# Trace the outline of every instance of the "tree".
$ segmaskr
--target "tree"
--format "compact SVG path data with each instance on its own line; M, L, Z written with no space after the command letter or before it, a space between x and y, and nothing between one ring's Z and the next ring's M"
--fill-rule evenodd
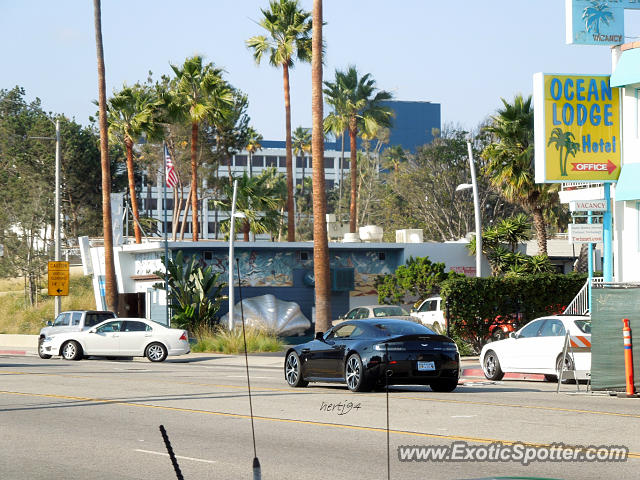
M304 196L304 188L305 168L307 161L307 154L311 152L311 148L312 134L310 129L306 129L299 125L293 133L292 143L293 153L298 157L302 157L302 168L301 195ZM300 211L298 209L298 216L300 215Z
M112 139L120 141L124 146L126 150L129 194L131 199L131 206L134 219L134 233L136 243L141 244L140 219L135 187L133 153L133 144L144 134L151 136L155 135L156 129L154 120L155 108L157 101L151 92L138 85L131 87L125 85L120 91L115 92L113 97L108 100L108 113L109 133Z
M102 184L102 204L105 265L105 291L106 309L113 311L117 311L118 304L117 287L113 251L113 244L110 196L111 192L111 176L108 152L108 138L107 109L104 56L101 26L101 5L100 0L93 0L94 8L94 25L95 29L98 72L98 93L100 141Z
M283 69L283 77L286 123L287 206L288 222L287 236L289 241L295 241L295 235L293 169L291 128L290 87L289 76L289 70L294 64L293 58L295 53L299 61L308 62L311 56L311 41L310 34L312 27L309 13L300 8L297 0L271 0L268 9L261 9L264 18L258 24L268 32L269 37L262 35L254 36L247 40L247 46L252 49L255 61L259 64L265 54L269 54L269 62L272 66Z
M331 133L336 139L339 135L341 139L341 153L339 167L339 183L337 207L337 220L342 223L342 209L344 184L344 165L345 135L348 128L348 117L345 113L346 109L336 105L342 105L345 100L344 95L339 98L340 91L336 89L334 93L335 96L332 100L333 110L324 120L324 130L325 134Z
M229 86L222 78L222 70L214 67L212 63L204 64L201 56L188 57L181 67L170 65L176 77L172 87L168 92L168 110L176 118L182 118L189 121L191 125L191 184L192 240L197 241L199 237L198 210L198 172L197 151L199 126L201 122L207 120L214 124L224 118L233 102L233 93Z
M532 213L540 254L547 254L547 238L544 212L558 202L557 184L536 184L534 179L533 160L534 147L533 140L533 110L531 106L531 97L524 99L521 95L517 95L512 104L502 99L504 108L498 110L485 130L493 136L493 142L486 147L482 154L487 161L485 172L493 186L499 190L504 198L519 205Z
M322 31L323 25L322 0L313 0L313 18L312 81L312 149L314 238L314 276L315 280L316 332L323 332L329 329L331 318L330 265L326 219L326 198L324 164L323 95L322 86L323 64L323 42Z
M387 148L382 155L383 159L383 167L388 169L392 169L397 174L400 164L407 161L407 155L403 148L399 145L395 145Z
M351 198L350 209L350 232L355 233L357 224L357 179L358 175L356 139L359 133L374 135L379 128L392 126L393 110L382 103L392 98L391 93L384 91L376 91L375 81L368 72L360 78L355 66L350 66L345 73L336 69L334 82L324 82L325 87L324 92L327 96L327 101L340 115L348 117L348 127L350 139Z
M247 134L247 139L245 147L249 154L248 156L249 170L249 175L252 176L252 157L255 152L262 149L261 143L263 140L263 136L257 132L253 127L249 127Z
M231 201L233 197L233 181L238 179L238 185L236 203L236 211L244 214L242 225L242 230L244 237L244 241L249 241L249 233L253 231L254 234L269 233L274 236L278 229L281 219L279 211L281 206L284 180L281 174L277 173L275 167L264 169L260 175L251 177L245 171L241 177L232 178L231 184L225 182L222 187L223 199L213 201L223 211L231 212ZM223 231L229 232L229 222L222 222Z
M410 257L405 264L398 267L396 273L377 277L375 283L379 303L391 304L405 303L426 298L430 294L439 292L440 284L449 277L459 275L453 272L449 274L445 273L445 264L441 262L434 263L427 257L414 258Z

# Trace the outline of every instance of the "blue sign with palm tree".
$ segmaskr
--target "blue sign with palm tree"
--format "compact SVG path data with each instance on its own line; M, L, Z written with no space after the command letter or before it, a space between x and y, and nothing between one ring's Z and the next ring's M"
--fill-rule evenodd
M572 44L595 45L613 45L625 43L624 30L624 9L640 9L640 3L635 0L618 0L614 1L600 0L565 0L567 20L566 25L566 42Z

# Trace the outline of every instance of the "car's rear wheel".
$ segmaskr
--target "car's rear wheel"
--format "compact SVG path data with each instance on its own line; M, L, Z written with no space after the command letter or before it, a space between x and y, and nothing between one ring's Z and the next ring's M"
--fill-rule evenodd
M454 379L441 380L436 382L432 382L430 385L431 389L435 392L451 392L456 389L458 382L458 378Z
M499 361L497 355L494 351L490 350L485 354L482 366L485 377L490 380L499 381L504 377L504 373L501 369Z
M558 381L558 377L555 375L544 374L544 380L547 382L554 383Z
M354 353L348 357L345 367L345 380L350 391L357 392L361 392L369 390L369 386L365 380L363 367L361 359L359 355Z
M145 356L152 362L161 362L165 360L167 356L167 350L165 346L160 343L154 342L147 346L145 353Z
M565 372L574 370L574 364L572 358L567 354L564 358L564 370ZM556 362L557 379L559 380L562 367L563 359L563 355L559 355ZM566 373L563 373L563 383L573 383L576 381L572 378L570 379L566 379L567 376ZM573 377L573 371L571 376Z
M285 362L285 377L288 384L292 387L305 387L309 384L303 378L301 370L301 364L300 359L298 355L295 351L291 351L288 355Z
M52 355L45 353L43 342L44 342L44 337L40 337L38 343L38 353L41 359L49 359L53 356Z
M62 357L66 360L79 360L83 357L82 350L79 344L75 341L66 341L62 346Z

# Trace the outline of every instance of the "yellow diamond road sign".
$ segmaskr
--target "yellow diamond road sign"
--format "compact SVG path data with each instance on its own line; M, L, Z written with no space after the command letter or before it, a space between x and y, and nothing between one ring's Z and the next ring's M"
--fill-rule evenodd
M69 296L69 262L61 261L50 261L48 264L48 296Z

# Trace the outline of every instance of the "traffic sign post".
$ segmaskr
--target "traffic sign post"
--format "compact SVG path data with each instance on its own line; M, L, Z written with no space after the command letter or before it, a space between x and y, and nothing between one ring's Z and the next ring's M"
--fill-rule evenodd
M63 261L48 261L48 296L69 296L69 262Z

